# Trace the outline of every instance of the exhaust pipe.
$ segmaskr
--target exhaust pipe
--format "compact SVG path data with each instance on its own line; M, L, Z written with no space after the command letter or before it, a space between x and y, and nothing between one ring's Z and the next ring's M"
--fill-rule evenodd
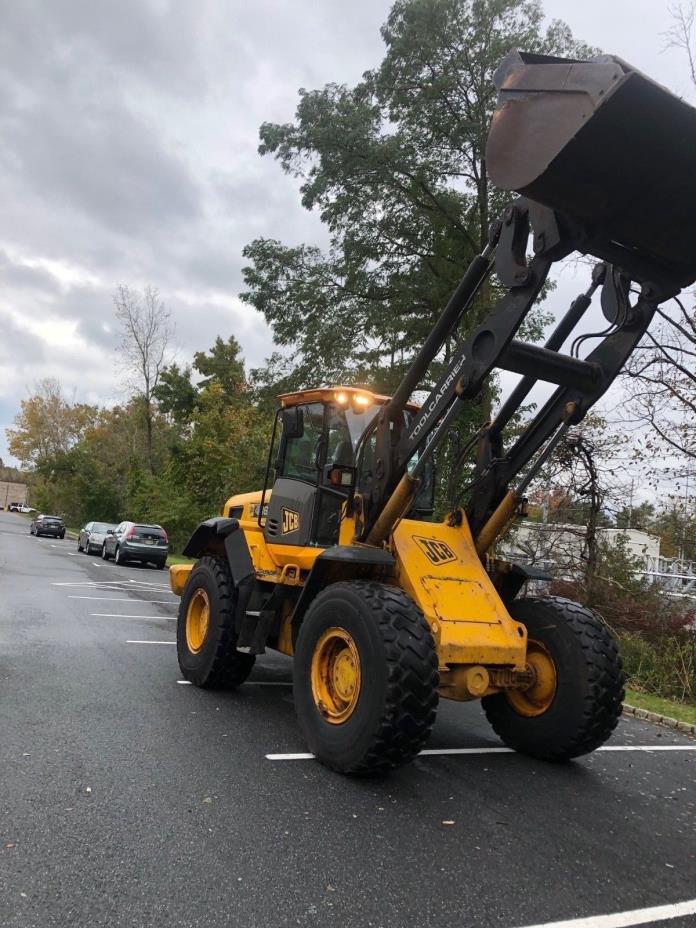
M582 61L513 52L500 64L494 79L500 95L487 142L487 165L490 178L501 189L516 192L551 209L582 232L582 250L603 260L616 260L618 252L652 263L682 288L696 281L696 110L619 58L608 56Z

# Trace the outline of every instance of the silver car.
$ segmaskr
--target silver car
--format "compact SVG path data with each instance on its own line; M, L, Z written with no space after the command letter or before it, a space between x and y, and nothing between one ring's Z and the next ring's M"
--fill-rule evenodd
M116 527L114 524L102 522L88 522L80 531L77 544L78 551L88 554L95 553L101 553L108 532L113 531Z

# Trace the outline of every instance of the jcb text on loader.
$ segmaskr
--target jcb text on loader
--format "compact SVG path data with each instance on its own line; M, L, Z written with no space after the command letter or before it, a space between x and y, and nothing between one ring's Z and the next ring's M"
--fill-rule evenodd
M489 552L520 506L526 487L561 438L605 392L643 336L659 305L696 280L696 174L691 163L696 146L696 111L622 61L611 56L580 62L513 52L495 74L500 97L488 139L487 165L494 184L520 194L491 227L489 242L471 264L392 398L353 388L316 389L280 396L264 491L229 498L222 516L199 525L184 551L198 563L171 569L171 588L181 596L177 636L179 663L186 678L200 687L239 686L267 646L294 656L294 696L299 722L309 747L323 763L346 774L385 769L407 763L421 750L431 730L440 696L456 700L481 699L490 724L507 745L536 757L559 761L593 751L611 735L621 711L624 678L614 639L598 614L560 597L518 598L530 570L496 560ZM467 402L472 403L495 368L523 375L495 418L478 432L473 487L465 509L455 504L442 523L432 522L433 456ZM534 305L553 265L576 250L600 259L587 290L575 300L543 347L516 340L516 333ZM491 313L452 350L448 365L420 408L409 399L492 271L504 293ZM559 352L599 291L608 326L586 359ZM509 424L539 379L557 387L520 435L509 437Z

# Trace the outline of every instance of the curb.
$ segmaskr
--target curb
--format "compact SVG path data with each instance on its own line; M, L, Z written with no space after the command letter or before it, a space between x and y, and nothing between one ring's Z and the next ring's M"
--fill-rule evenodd
M690 723L682 722L667 716L662 715L624 703L623 706L623 714L653 723L662 725L688 735L692 737L696 737L696 725Z

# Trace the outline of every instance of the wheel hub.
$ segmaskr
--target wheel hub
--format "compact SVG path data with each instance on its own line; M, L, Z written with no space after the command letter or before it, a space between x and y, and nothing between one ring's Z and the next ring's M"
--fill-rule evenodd
M210 610L209 600L207 592L199 587L195 591L189 601L186 613L186 622L185 626L187 646L191 653L199 653L205 641L209 624Z
M507 699L511 706L518 714L528 718L537 717L548 711L556 695L557 683L557 675L555 663L549 651L541 642L529 638L527 650L527 665L526 669L530 672L532 680L528 687L521 689L509 690L506 694Z
M361 686L360 661L356 645L352 637L345 629L335 627L326 630L317 641L312 657L311 668L311 683L313 699L318 710L330 724L341 724L351 716L357 704Z

